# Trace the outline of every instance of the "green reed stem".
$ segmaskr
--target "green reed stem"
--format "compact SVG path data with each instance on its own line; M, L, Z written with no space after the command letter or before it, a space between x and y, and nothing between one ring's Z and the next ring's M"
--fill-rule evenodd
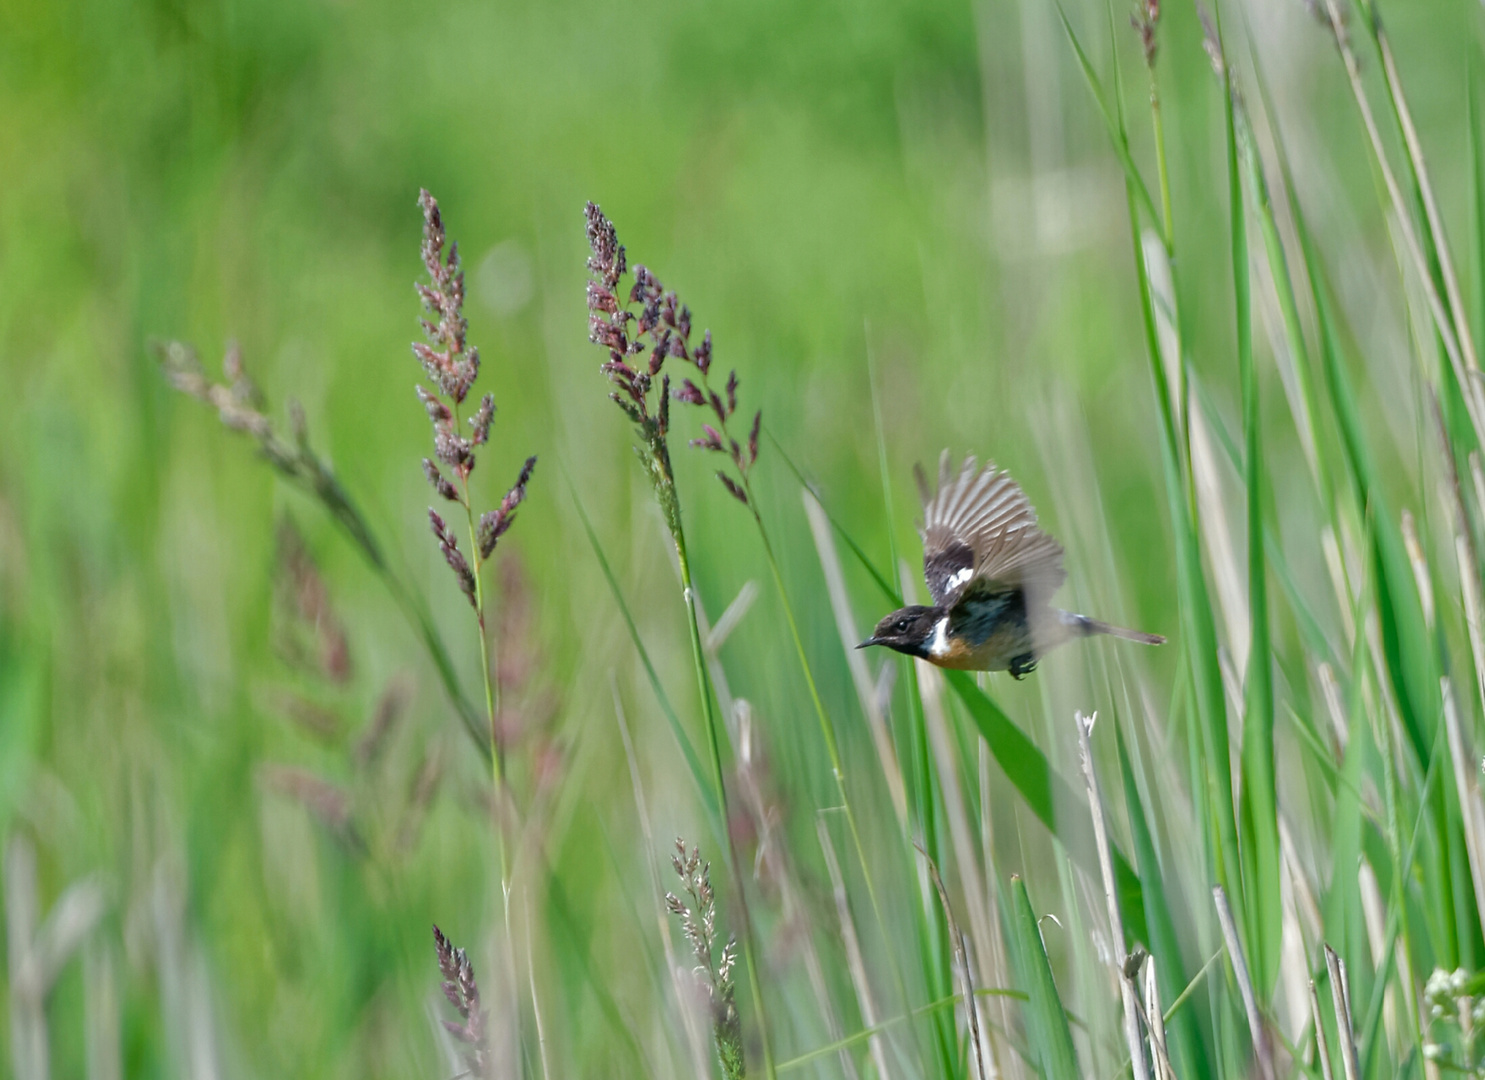
M731 837L716 711L713 704L709 678L707 674L690 567L684 535L677 512L672 525L672 537L677 554L687 617L694 669L701 701L724 842L735 882L743 926L742 944L753 1006L757 1018L766 1078L773 1080L776 1075L757 961L753 927L741 864Z
M922 834L922 844L934 866L942 863L934 799L937 784L927 738L926 724L915 660L904 656L900 661L905 672L914 777L914 807ZM949 929L942 905L926 902L919 905L919 933L924 942L921 951L925 978L934 994L942 996L952 990L948 956ZM898 552L891 524L897 520L894 510L886 444L873 355L869 346L866 353L885 517L888 524L889 571L895 574L898 564ZM957 1071L954 1052L958 1045L952 1027L952 1018L940 1014L933 1017L933 1027L941 1071L947 1074ZM909 837L908 858L916 864L912 841Z
M888 925L873 879L857 820L848 793L834 724L823 702L800 634L796 617L767 530L757 509L757 502L747 475L743 474L742 481L748 507L755 521L773 580L775 584L826 746L837 790L863 876L874 917L884 938L888 938ZM887 954L894 978L900 993L907 999L906 984L894 953L889 948Z
M475 603L480 649L480 667L483 679L491 764L492 794L499 863L504 923L509 939L511 882L504 818L505 782L503 763L496 724L496 691L491 672L491 661L485 613L485 598L482 570L486 560L482 558L467 476L462 477L462 503L465 510L475 590ZM453 408L456 428L459 423L458 403Z
M782 605L795 649L822 732L839 796L866 886L873 913L884 938L888 938L887 923L871 874L855 813L848 795L836 731L819 691L775 553L758 508L758 504L748 471L739 466L738 472L745 503L756 524L768 565ZM699 678L704 678L699 632L692 612L693 650ZM906 985L894 955L887 951L899 990L906 997ZM706 373L700 373L702 390L711 393ZM727 434L727 420L719 416L723 433ZM675 529L679 530L678 513Z

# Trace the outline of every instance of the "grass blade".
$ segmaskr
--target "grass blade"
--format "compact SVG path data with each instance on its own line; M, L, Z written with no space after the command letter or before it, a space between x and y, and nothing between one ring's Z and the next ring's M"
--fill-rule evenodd
M1021 877L1013 874L1010 881L1011 902L1009 906L1011 923L1007 935L1020 981L1027 994L1026 1025L1033 1061L1045 1080L1080 1080L1080 1074L1066 1013L1059 997L1037 921Z
M1080 823L1087 811L1085 801L1051 768L1044 754L964 671L945 670L944 675L998 763L1037 818L1064 844L1072 858L1090 874L1097 873L1097 856L1084 830L1068 826L1074 819L1060 816L1057 807L1073 808ZM1131 935L1138 940L1149 940L1140 881L1122 854L1115 848L1113 853L1120 908Z
M1106 95L1089 59L1059 2L1057 10L1061 24L1073 50L1081 71L1107 128L1114 151L1124 172L1126 182L1130 185L1142 208L1153 221L1164 221L1163 215L1158 211L1140 172L1131 155L1122 121L1110 107Z
M1183 987L1185 967L1175 925L1165 891L1160 865L1121 728L1115 726L1116 740L1127 814L1149 931L1149 941L1152 951L1151 969L1163 984L1163 992L1168 995L1178 994ZM1211 1074L1211 1066L1197 1021L1191 1012L1183 1012L1172 1019L1167 1036L1179 1066L1178 1075L1189 1080L1206 1080Z
M1149 1060L1140 1029L1138 994L1135 983L1135 973L1130 971L1124 931L1120 915L1102 797L1092 757L1091 735L1097 712L1086 718L1079 712L1076 716L1081 764L1085 778L1099 864L1107 905L1107 912L1113 944L1113 960L1119 982L1123 1009L1124 1030L1135 1080L1150 1080Z
M690 771L696 787L714 822L720 822L720 811L716 794L690 740L687 736L658 676L621 589L594 531L582 501L568 476L568 486L586 535L635 647L657 700Z
M1220 885L1212 889L1222 932L1248 1024L1259 1076L1263 1080L1274 1080L1275 1074L1271 1042L1259 1010L1256 991L1250 975L1232 911L1224 891Z
M1252 343L1251 286L1241 159L1247 159L1249 175L1259 174L1251 131L1240 129L1240 114L1231 68L1223 58L1224 112L1229 188L1230 233L1237 348L1244 432L1243 474L1246 492L1250 642L1246 677L1242 742L1243 780L1240 809L1244 912L1257 992L1266 999L1277 977L1282 918L1274 760L1274 712L1262 503L1263 481L1259 390ZM1253 191L1255 202L1261 201L1261 191Z

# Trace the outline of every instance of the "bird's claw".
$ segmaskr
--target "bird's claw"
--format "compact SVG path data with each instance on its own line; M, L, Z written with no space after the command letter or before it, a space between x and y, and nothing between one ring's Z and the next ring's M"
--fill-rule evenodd
M1028 674L1034 671L1037 665L1037 658L1031 654L1023 654L1012 659L1009 669L1010 673L1015 680L1020 681Z

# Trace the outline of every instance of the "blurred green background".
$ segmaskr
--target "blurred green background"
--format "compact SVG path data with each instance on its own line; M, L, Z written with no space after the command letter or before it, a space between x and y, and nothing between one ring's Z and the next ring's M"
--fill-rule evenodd
M564 473L590 515L674 703L699 742L686 633L666 537L585 331L583 201L599 201L631 252L688 302L767 428L756 484L867 821L892 826L795 481L769 436L817 483L828 508L879 564L917 558L911 466L950 446L1011 468L1070 552L1066 606L1173 636L1177 629L1173 560L1120 170L1051 3L1035 0L799 4L770 0L587 4L7 0L0 8L0 511L0 835L6 839L8 916L31 880L43 919L67 893L72 940L46 998L53 1073L66 1076L444 1076L429 925L435 920L482 962L501 916L494 846L483 804L487 776L398 609L323 513L160 377L151 342L193 341L210 369L233 339L279 421L296 399L322 452L430 604L471 688L478 675L471 619L426 530L428 426L414 395L420 186L435 193L467 263L470 331L499 411L475 481L480 503L496 503L527 453L540 455L530 499L500 551L498 604L521 662L508 675L521 726L511 765L553 875L516 882L517 959L534 970L556 1072L672 1075L648 1055L669 1024L654 968L660 939L647 876L676 833L715 844L581 526ZM1305 202L1368 366L1355 374L1387 476L1407 485L1420 451L1407 318L1370 156L1333 44L1294 0L1224 5L1234 62L1267 78ZM750 580L759 598L721 651L733 693L751 702L781 829L803 847L836 794L755 532L681 436L673 444L701 599L714 620ZM1159 56L1191 360L1237 431L1221 101L1191 5L1166 5ZM1458 0L1390 5L1389 26L1448 217L1469 222L1465 104L1482 13ZM1136 664L1163 708L1173 691L1177 650L1135 655L1101 644L1091 656L1058 654L1027 682L987 684L1068 778L1077 776L1071 731L1040 720L1094 707L1100 664ZM1275 527L1302 594L1327 607L1314 504L1277 372L1261 363ZM1067 11L1105 80L1122 64L1136 159L1151 162L1143 69L1125 8L1076 0ZM614 702L633 729L658 851L640 833ZM854 563L846 576L862 633L886 608ZM402 703L380 755L356 749L390 691ZM307 606L290 557L298 533L329 607ZM604 985L646 1055L626 1058L597 984ZM885 510L872 401L875 377L893 518ZM828 1040L803 1022L778 1040L797 1054ZM786 965L790 930L765 911L776 964ZM1022 865L1015 835L998 839L1004 874ZM829 911L828 879L811 872L815 909ZM341 626L346 665L323 662ZM1278 613L1275 638L1295 641L1292 619Z

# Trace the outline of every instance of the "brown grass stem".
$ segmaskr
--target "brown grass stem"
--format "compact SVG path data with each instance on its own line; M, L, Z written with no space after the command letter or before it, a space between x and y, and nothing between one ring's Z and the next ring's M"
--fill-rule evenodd
M1321 1080L1334 1080L1331 1057L1320 1008L1319 998L1314 979L1309 979L1308 984L1308 997L1311 1014L1311 1023L1321 1071Z
M1261 1080L1274 1080L1275 1075L1272 1044L1259 1009L1257 997L1230 904L1223 888L1219 884L1212 889L1222 934L1239 992L1250 1032L1256 1062Z
M1356 1046L1351 1002L1345 964L1327 943L1323 949L1331 986L1332 1000L1340 1045L1344 1080L1360 1080L1361 1071Z
M1092 822L1113 948L1113 958L1121 994L1124 1033L1135 1080L1151 1080L1149 1062L1140 1026L1136 973L1130 969L1107 829L1104 805L1091 753L1091 734L1098 713L1086 717L1079 711L1075 716L1082 769L1087 787Z

